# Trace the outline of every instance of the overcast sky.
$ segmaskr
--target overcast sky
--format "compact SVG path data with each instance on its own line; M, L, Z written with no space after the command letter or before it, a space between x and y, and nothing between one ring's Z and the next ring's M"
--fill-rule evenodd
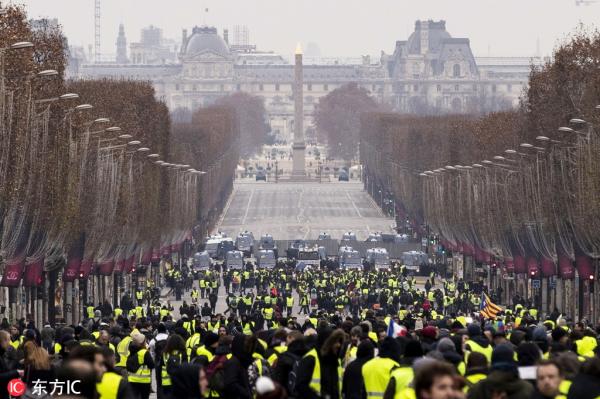
M600 0L589 0L593 4L576 6L576 0L102 0L102 52L114 54L119 22L124 24L128 42L139 41L140 29L151 24L162 28L166 37L180 40L182 29L204 24L216 26L221 34L224 27L232 29L234 25L246 25L250 33L250 41L263 50L271 50L281 54L292 54L297 42L318 44L323 56L359 56L363 54L378 55L381 50L391 54L396 40L405 40L413 30L415 19L446 19L446 28L452 36L469 38L475 56L534 56L538 39L542 55L549 55L557 43L577 27L579 23L596 28L600 27ZM57 17L71 44L86 46L94 41L94 0L16 0L26 5L30 17Z

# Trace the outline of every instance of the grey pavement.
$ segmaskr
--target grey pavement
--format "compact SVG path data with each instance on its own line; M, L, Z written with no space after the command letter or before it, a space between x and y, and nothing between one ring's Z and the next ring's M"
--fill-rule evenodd
M384 216L378 207L362 188L362 183L358 182L304 183L300 184L287 182L251 182L235 181L234 190L216 230L223 231L233 237L239 232L245 230L252 231L257 239L263 234L270 233L276 239L290 240L295 239L316 239L321 231L325 231L331 234L332 238L340 239L343 233L350 230L355 232L359 240L365 240L372 231L391 232L394 224L393 219Z

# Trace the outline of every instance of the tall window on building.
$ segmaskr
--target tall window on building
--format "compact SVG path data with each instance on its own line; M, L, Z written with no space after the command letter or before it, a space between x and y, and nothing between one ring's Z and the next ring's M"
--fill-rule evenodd
M454 64L453 67L453 77L457 78L461 76L461 68L459 64Z
M419 86L416 84L414 84L413 89L413 91L417 92L419 90Z
M239 91L241 91L241 84L237 84L236 86L236 90Z
M323 90L326 91L328 91L328 84L324 84L323 86Z
M442 87L439 83L436 87L437 88L437 92L441 92L442 91Z
M496 91L496 84L493 84L492 87L492 92L495 93Z
M277 82L277 84L275 84L275 90L278 91L280 90L280 86Z
M263 84L259 84L259 91L263 91L264 89L264 88Z
M507 84L507 92L512 92L512 86L511 84Z
M458 92L459 90L459 85L455 85L455 91Z
M175 86L175 90L178 91L180 90L180 88L179 84L176 84Z
M312 91L312 84L308 83L310 84L307 84L307 91Z

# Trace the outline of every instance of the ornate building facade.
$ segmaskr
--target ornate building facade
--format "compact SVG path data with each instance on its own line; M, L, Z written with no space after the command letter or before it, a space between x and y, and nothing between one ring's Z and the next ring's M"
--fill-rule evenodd
M397 41L392 54L382 53L378 62L371 62L370 57L363 57L357 62L349 62L304 60L304 124L307 140L314 136L312 115L320 97L345 84L354 82L369 91L378 101L389 104L399 112L423 113L471 112L504 108L516 104L527 82L531 64L541 64L541 59L519 58L475 58L467 38L453 38L446 30L445 21L416 21L414 31L406 41ZM147 38L130 46L130 62L109 64L82 64L76 74L81 78L121 77L149 80L153 83L157 94L173 110L180 108L193 109L210 104L220 97L236 91L244 91L264 98L271 131L281 140L290 142L293 135L294 105L293 97L294 65L275 53L257 51L254 46L237 46L229 44L227 30L222 37L214 27L194 27L190 35L184 29L176 61L172 56L151 57L147 54L156 54L162 43L146 31ZM167 54L174 52L173 47L163 47Z

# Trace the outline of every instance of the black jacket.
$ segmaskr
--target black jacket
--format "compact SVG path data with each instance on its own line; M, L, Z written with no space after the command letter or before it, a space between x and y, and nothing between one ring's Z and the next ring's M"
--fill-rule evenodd
M16 369L16 365L11 362L8 358L6 351L0 347L0 399L6 399L9 397L7 388L8 382L14 378L18 378L19 374Z
M289 379L289 374L292 372L295 361L301 359L307 351L307 348L303 340L296 340L291 342L286 351L278 355L277 362L273 370L273 379L281 385L288 393L288 395L293 394L288 391Z
M321 394L328 395L330 399L341 399L339 396L338 373L338 359L332 356L323 357L319 356L321 372ZM314 392L310 387L310 383L315 365L314 357L304 357L300 362L297 375L297 396L304 399L315 399L323 397Z
M235 356L225 362L223 366L225 388L223 394L223 398L247 399L251 399L252 395L248 379L248 374L247 369L244 368L238 359Z
M364 388L364 383L362 373L362 366L368 361L372 359L368 358L357 358L346 367L343 377L343 387L342 391L345 399L361 399L367 397Z

